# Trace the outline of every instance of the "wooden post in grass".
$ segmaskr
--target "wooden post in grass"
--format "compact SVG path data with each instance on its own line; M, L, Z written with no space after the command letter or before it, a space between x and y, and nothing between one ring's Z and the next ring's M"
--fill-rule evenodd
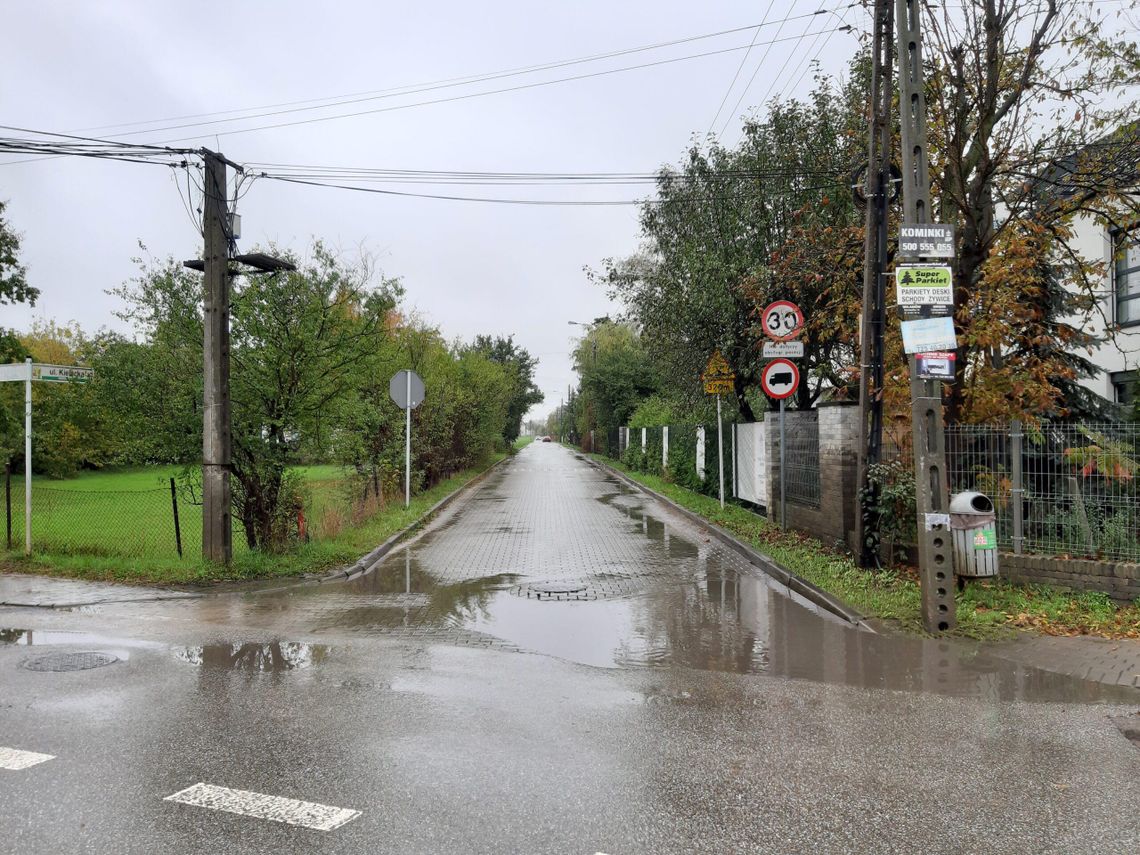
M175 480L172 476L169 480L171 494L177 553L179 558L183 558L183 552L181 539L180 524L176 490Z

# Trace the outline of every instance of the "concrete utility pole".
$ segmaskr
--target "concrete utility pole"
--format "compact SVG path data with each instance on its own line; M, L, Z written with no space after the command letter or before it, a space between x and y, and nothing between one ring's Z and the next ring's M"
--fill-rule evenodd
M877 520L872 514L873 497L869 493L868 467L879 462L881 457L882 427L883 341L885 318L885 269L887 261L887 217L890 188L891 129L890 110L892 100L893 30L892 0L875 0L870 100L872 109L869 124L868 163L865 186L868 190L865 215L864 278L862 301L860 346L860 441L857 470L860 505L856 520L857 542L862 566L869 567L875 563L875 551L867 540L877 529Z
M940 381L919 379L913 356L910 367L918 533L923 620L926 631L934 633L944 632L956 626L955 589L949 525L931 522L930 514L948 514L949 501L946 476L945 439ZM920 0L896 0L899 66L904 219L908 223L931 223L930 192L926 147L926 109L923 79Z
M232 555L230 468L231 458L229 366L230 360L230 294L229 261L231 246L228 221L226 160L220 155L203 149L205 186L203 220L204 242L204 283L205 289L203 335L203 447L202 486L203 506L202 553L205 560L228 564Z

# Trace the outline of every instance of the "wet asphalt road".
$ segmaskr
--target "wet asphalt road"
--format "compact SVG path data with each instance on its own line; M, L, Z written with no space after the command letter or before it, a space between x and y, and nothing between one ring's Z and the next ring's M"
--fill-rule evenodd
M1015 665L975 646L888 638L857 630L798 601L691 526L553 445L531 445L370 575L348 583L296 586L285 591L157 602L108 603L70 610L0 608L0 767L5 747L54 757L23 769L0 769L0 850L18 852L307 852L479 853L832 852L1140 852L1140 755L1112 721L1140 710L1140 692ZM198 783L361 811L344 825L327 832L163 799ZM111 652L119 662L78 672L36 672L23 667L35 656L80 651Z

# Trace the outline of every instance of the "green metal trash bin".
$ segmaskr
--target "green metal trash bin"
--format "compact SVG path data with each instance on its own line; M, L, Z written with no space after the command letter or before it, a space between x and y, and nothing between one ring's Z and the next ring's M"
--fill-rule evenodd
M996 527L996 516L993 503L985 494L969 491L956 494L951 499L949 506L953 545L955 570L958 576L977 578L998 576L998 557Z

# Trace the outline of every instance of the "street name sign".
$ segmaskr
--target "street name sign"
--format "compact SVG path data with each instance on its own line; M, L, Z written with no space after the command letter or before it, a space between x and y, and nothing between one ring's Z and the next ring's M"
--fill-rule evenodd
M9 364L0 365L0 382L9 381L27 381L29 378L29 367L27 363L13 363Z
M904 321L900 324L905 354L913 354L952 351L956 351L957 343L952 317L935 317L923 319Z
M94 377L94 369L83 367L32 363L32 381L57 382L73 382L86 383Z
M733 392L735 387L735 375L731 368L718 349L713 352L709 359L702 377L706 394L729 394Z
M953 282L951 268L945 265L904 265L896 268L896 299L899 313L907 318L947 316L953 313Z
M802 358L804 353L804 346L803 342L797 341L787 341L783 342L764 342L762 346L762 356L765 358L782 358L789 359Z
M765 365L761 374L761 383L764 393L773 399L782 400L794 394L799 385L800 377L799 371L794 363L786 359L775 359Z
M918 258L947 258L951 259L955 257L955 230L953 225L947 224L903 223L900 228L898 250L900 256Z
M804 315L800 308L792 302L783 300L773 302L767 306L762 314L762 326L764 334L771 339L778 342L787 341L797 337L801 333L804 323Z
M94 376L94 370L86 367L33 363L30 358L23 362L0 365L0 382L24 382L24 421L25 511L25 555L32 555L32 476L31 472L32 452L32 406L33 402L32 381L63 383L73 382L86 383Z
M414 371L400 370L392 377L389 385L390 397L401 410L414 409L424 400L425 388L423 381Z
M85 383L94 377L94 369L85 367L34 363L29 364L25 362L0 365L0 382L11 381L25 381L29 380L51 382L76 382Z

